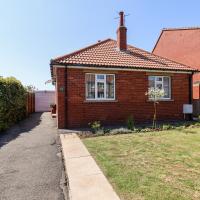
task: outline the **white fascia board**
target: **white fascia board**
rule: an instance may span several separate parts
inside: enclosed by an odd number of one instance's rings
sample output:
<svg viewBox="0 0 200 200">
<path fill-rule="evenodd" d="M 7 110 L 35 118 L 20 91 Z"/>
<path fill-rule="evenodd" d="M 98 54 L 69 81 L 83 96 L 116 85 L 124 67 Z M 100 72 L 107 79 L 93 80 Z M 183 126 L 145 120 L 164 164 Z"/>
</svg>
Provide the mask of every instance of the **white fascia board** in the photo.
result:
<svg viewBox="0 0 200 200">
<path fill-rule="evenodd" d="M 61 68 L 65 68 L 66 67 L 70 69 L 83 69 L 100 70 L 117 71 L 135 71 L 152 72 L 157 72 L 170 73 L 187 74 L 192 74 L 192 72 L 188 71 L 182 71 L 164 70 L 145 69 L 141 69 L 137 68 L 139 69 L 134 68 L 130 69 L 131 68 L 126 68 L 112 67 L 114 68 L 106 67 L 96 67 L 80 66 L 74 66 L 66 65 L 68 66 L 62 65 L 53 65 L 53 67 Z"/>
</svg>

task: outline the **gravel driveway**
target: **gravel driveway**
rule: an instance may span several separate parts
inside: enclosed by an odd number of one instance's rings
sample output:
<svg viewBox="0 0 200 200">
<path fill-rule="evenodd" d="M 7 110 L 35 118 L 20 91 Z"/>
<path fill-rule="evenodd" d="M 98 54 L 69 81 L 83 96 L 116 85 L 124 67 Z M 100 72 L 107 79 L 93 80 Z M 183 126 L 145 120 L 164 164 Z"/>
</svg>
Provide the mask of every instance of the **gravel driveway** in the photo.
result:
<svg viewBox="0 0 200 200">
<path fill-rule="evenodd" d="M 57 139 L 57 132 L 55 124 L 55 120 L 52 119 L 50 113 L 34 113 L 28 118 L 13 127 L 3 134 L 0 133 L 0 200 L 63 200 L 64 198 L 60 184 L 62 173 L 62 165 L 59 149 L 56 141 Z"/>
</svg>

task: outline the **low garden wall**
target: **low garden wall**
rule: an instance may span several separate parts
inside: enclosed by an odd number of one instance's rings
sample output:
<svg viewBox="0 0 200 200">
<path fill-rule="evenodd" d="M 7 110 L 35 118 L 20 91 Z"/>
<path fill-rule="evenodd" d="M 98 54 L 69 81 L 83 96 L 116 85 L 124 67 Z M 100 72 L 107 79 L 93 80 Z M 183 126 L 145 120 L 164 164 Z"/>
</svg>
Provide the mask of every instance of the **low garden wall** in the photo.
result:
<svg viewBox="0 0 200 200">
<path fill-rule="evenodd" d="M 32 93 L 28 93 L 26 88 L 22 85 L 20 81 L 13 77 L 10 77 L 6 78 L 0 77 L 0 132 L 8 128 L 15 123 L 21 120 L 31 113 L 34 112 L 34 94 Z"/>
</svg>

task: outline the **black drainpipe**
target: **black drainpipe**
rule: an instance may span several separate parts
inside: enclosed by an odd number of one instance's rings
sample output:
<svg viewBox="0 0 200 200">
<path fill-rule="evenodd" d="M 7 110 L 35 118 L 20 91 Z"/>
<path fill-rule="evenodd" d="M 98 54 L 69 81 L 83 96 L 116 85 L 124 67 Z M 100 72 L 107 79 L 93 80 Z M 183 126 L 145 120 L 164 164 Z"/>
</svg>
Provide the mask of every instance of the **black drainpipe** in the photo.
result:
<svg viewBox="0 0 200 200">
<path fill-rule="evenodd" d="M 67 115 L 68 117 L 67 110 L 68 105 L 66 104 L 68 104 L 67 101 L 67 66 L 65 66 L 65 84 L 64 89 L 65 87 L 64 93 L 65 91 L 64 96 L 65 100 L 64 101 L 65 105 L 64 108 L 65 112 L 64 116 L 65 122 L 65 128 L 67 128 L 67 123 L 68 119 Z"/>
<path fill-rule="evenodd" d="M 189 104 L 192 104 L 193 98 L 193 73 L 194 75 L 193 71 L 191 75 L 189 75 Z"/>
<path fill-rule="evenodd" d="M 191 72 L 193 73 L 189 75 L 189 104 L 192 104 L 193 102 L 193 74 L 195 73 Z M 194 115 L 192 114 L 189 115 L 189 120 L 192 120 L 194 118 L 192 116 Z"/>
</svg>

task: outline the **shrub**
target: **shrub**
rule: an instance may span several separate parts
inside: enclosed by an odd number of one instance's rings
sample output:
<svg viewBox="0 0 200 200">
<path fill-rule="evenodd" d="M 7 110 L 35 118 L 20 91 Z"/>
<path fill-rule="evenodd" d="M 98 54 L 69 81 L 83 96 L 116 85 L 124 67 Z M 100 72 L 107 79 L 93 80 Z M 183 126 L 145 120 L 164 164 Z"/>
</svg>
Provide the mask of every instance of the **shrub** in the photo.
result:
<svg viewBox="0 0 200 200">
<path fill-rule="evenodd" d="M 163 124 L 162 129 L 163 130 L 168 130 L 173 129 L 173 126 L 169 124 Z"/>
<path fill-rule="evenodd" d="M 108 128 L 103 128 L 104 135 L 105 134 L 109 134 L 111 130 Z"/>
<path fill-rule="evenodd" d="M 127 120 L 127 128 L 130 130 L 134 130 L 135 126 L 134 125 L 134 121 L 133 116 L 129 116 Z"/>
<path fill-rule="evenodd" d="M 150 128 L 143 128 L 145 129 L 141 129 L 140 132 L 147 132 L 156 131 L 154 129 Z"/>
<path fill-rule="evenodd" d="M 10 77 L 6 78 L 0 77 L 0 131 L 3 131 L 16 122 L 22 119 L 26 116 L 26 97 L 27 93 L 25 88 L 23 86 L 20 81 L 19 81 L 13 77 Z"/>
<path fill-rule="evenodd" d="M 127 134 L 133 132 L 129 129 L 125 128 L 117 128 L 110 131 L 111 136 L 112 135 L 123 134 Z"/>
<path fill-rule="evenodd" d="M 101 124 L 100 121 L 95 121 L 93 122 L 88 124 L 92 130 L 92 131 L 95 135 L 101 128 Z"/>
<path fill-rule="evenodd" d="M 25 86 L 25 87 L 28 92 L 32 92 L 36 91 L 36 87 L 32 85 L 29 85 Z"/>
</svg>

